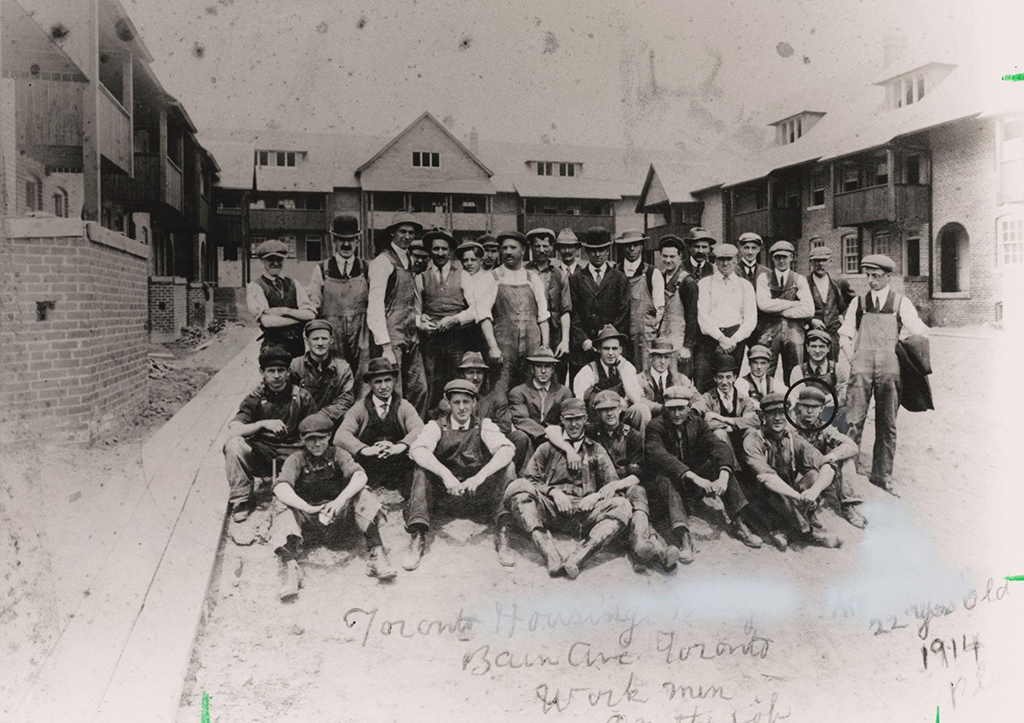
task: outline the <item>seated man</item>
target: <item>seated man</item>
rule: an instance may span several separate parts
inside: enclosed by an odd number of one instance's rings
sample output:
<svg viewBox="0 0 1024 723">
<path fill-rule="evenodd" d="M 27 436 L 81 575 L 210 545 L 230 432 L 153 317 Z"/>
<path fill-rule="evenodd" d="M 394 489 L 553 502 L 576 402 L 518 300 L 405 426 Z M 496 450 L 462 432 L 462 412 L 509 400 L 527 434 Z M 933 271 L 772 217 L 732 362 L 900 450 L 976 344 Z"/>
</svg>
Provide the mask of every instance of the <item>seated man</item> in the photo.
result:
<svg viewBox="0 0 1024 723">
<path fill-rule="evenodd" d="M 274 487 L 273 549 L 285 567 L 285 581 L 279 595 L 281 601 L 295 597 L 301 585 L 302 575 L 298 562 L 303 542 L 303 528 L 316 527 L 323 531 L 353 518 L 364 535 L 368 552 L 367 575 L 383 580 L 393 579 L 396 574 L 389 562 L 382 544 L 378 526 L 382 511 L 381 503 L 366 487 L 366 474 L 347 452 L 329 444 L 334 425 L 328 417 L 321 413 L 310 415 L 299 424 L 299 431 L 304 449 L 294 453 L 285 461 Z"/>
<path fill-rule="evenodd" d="M 506 505 L 543 554 L 549 574 L 553 576 L 563 570 L 570 579 L 578 577 L 581 564 L 592 554 L 617 536 L 629 523 L 632 511 L 629 502 L 624 498 L 616 495 L 618 479 L 613 463 L 603 447 L 584 435 L 587 413 L 585 404 L 579 399 L 568 399 L 560 406 L 560 414 L 564 437 L 584 461 L 578 470 L 570 470 L 565 454 L 548 442 L 541 444 L 528 464 L 524 476 L 510 484 L 505 493 Z M 563 561 L 549 531 L 548 527 L 559 527 L 569 531 L 581 530 L 587 532 L 587 538 Z"/>
<path fill-rule="evenodd" d="M 770 350 L 766 347 L 761 345 L 753 345 L 748 352 L 748 361 L 750 369 L 749 373 L 736 381 L 736 389 L 756 402 L 774 391 L 774 379 L 766 374 L 771 356 Z"/>
<path fill-rule="evenodd" d="M 292 360 L 290 370 L 296 383 L 311 394 L 316 405 L 316 410 L 328 416 L 335 430 L 355 400 L 353 372 L 348 362 L 333 353 L 333 327 L 329 321 L 322 319 L 315 319 L 308 322 L 304 331 L 308 349 L 305 354 Z"/>
<path fill-rule="evenodd" d="M 515 448 L 492 421 L 476 416 L 477 387 L 467 380 L 454 380 L 447 383 L 443 391 L 452 411 L 441 419 L 429 421 L 410 449 L 410 456 L 416 464 L 406 518 L 406 528 L 410 535 L 410 546 L 402 567 L 411 571 L 418 567 L 424 551 L 426 533 L 429 529 L 435 487 L 443 485 L 445 492 L 452 497 L 464 498 L 469 507 L 481 508 L 495 515 L 497 531 L 495 539 L 499 562 L 505 566 L 514 566 L 515 562 L 508 540 L 508 512 L 503 505 L 504 491 L 515 476 L 512 464 Z"/>
<path fill-rule="evenodd" d="M 859 509 L 860 499 L 850 483 L 848 476 L 843 476 L 844 461 L 856 458 L 859 452 L 857 444 L 834 426 L 834 422 L 819 429 L 814 428 L 821 425 L 822 410 L 826 400 L 826 394 L 812 385 L 802 385 L 797 400 L 797 419 L 800 435 L 809 442 L 823 457 L 825 463 L 832 466 L 835 471 L 835 482 L 826 489 L 826 497 L 840 515 L 855 527 L 864 528 L 867 522 Z"/>
<path fill-rule="evenodd" d="M 738 450 L 746 430 L 756 428 L 760 421 L 756 403 L 748 397 L 739 393 L 735 387 L 737 368 L 735 358 L 731 355 L 720 355 L 715 358 L 713 365 L 715 386 L 703 395 L 698 404 L 699 409 L 712 432 L 721 439 L 732 444 Z"/>
<path fill-rule="evenodd" d="M 811 377 L 821 379 L 833 388 L 837 397 L 837 412 L 833 423 L 839 432 L 845 434 L 848 428 L 845 411 L 849 374 L 848 365 L 844 359 L 843 363 L 838 363 L 830 358 L 833 340 L 830 334 L 823 329 L 814 328 L 806 333 L 806 357 L 802 365 L 803 378 Z"/>
<path fill-rule="evenodd" d="M 475 414 L 478 419 L 490 419 L 498 428 L 500 432 L 512 442 L 516 450 L 513 462 L 516 470 L 523 469 L 532 449 L 528 436 L 512 427 L 509 400 L 496 393 L 487 384 L 488 366 L 480 352 L 466 352 L 462 357 L 458 370 L 459 376 L 473 384 L 477 391 L 477 398 Z M 438 420 L 451 414 L 451 406 L 446 396 L 441 401 L 431 418 Z"/>
<path fill-rule="evenodd" d="M 694 387 L 672 387 L 666 390 L 662 415 L 648 426 L 645 437 L 645 462 L 648 484 L 656 490 L 668 508 L 669 522 L 678 544 L 681 562 L 692 563 L 694 552 L 684 500 L 712 496 L 721 498 L 735 536 L 747 546 L 757 548 L 762 544 L 761 539 L 751 532 L 743 518 L 747 511 L 747 500 L 735 475 L 737 464 L 730 445 L 715 435 L 701 416 L 693 411 L 692 404 L 701 397 Z"/>
<path fill-rule="evenodd" d="M 524 434 L 536 449 L 545 439 L 545 427 L 558 424 L 560 405 L 566 400 L 572 398 L 572 394 L 567 387 L 559 383 L 554 377 L 556 368 L 559 362 L 549 347 L 542 346 L 532 354 L 528 355 L 527 360 L 531 369 L 532 379 L 515 387 L 510 391 L 508 399 L 512 423 L 519 434 Z"/>
<path fill-rule="evenodd" d="M 367 371 L 363 375 L 364 382 L 369 385 L 370 391 L 361 402 L 353 405 L 346 414 L 334 437 L 334 444 L 349 452 L 365 470 L 372 488 L 383 486 L 399 490 L 406 495 L 412 479 L 413 466 L 408 456 L 409 447 L 423 429 L 423 422 L 410 402 L 393 394 L 398 371 L 395 366 L 383 358 L 370 359 Z"/>
<path fill-rule="evenodd" d="M 644 397 L 637 372 L 633 364 L 622 356 L 626 335 L 617 331 L 612 325 L 606 325 L 600 331 L 593 343 L 601 355 L 598 359 L 587 364 L 577 373 L 573 383 L 573 391 L 576 397 L 584 401 L 592 416 L 596 420 L 591 403 L 593 395 L 602 390 L 609 389 L 616 391 L 627 405 L 623 419 L 642 434 L 651 418 L 651 409 Z"/>
<path fill-rule="evenodd" d="M 639 377 L 643 395 L 651 411 L 652 417 L 661 414 L 665 390 L 674 386 L 693 386 L 687 377 L 677 370 L 677 364 L 672 364 L 677 352 L 672 341 L 668 338 L 660 337 L 651 342 L 648 349 L 649 366 Z"/>
<path fill-rule="evenodd" d="M 751 486 L 760 490 L 765 503 L 764 508 L 769 517 L 770 536 L 773 543 L 781 552 L 788 547 L 788 536 L 783 527 L 795 528 L 809 543 L 831 548 L 841 547 L 841 540 L 825 532 L 817 517 L 820 495 L 833 481 L 835 470 L 809 442 L 791 431 L 785 412 L 785 396 L 779 392 L 764 396 L 760 403 L 763 420 L 760 428 L 747 434 L 743 442 L 744 457 L 751 479 Z"/>
<path fill-rule="evenodd" d="M 234 522 L 244 522 L 253 510 L 251 500 L 255 477 L 273 475 L 279 465 L 301 447 L 297 428 L 303 419 L 316 411 L 315 401 L 308 392 L 292 382 L 289 367 L 292 357 L 283 347 L 270 346 L 261 351 L 259 360 L 263 382 L 242 400 L 235 418 L 228 425 L 229 436 L 224 446 L 226 474 L 229 485 Z"/>
<path fill-rule="evenodd" d="M 668 545 L 658 532 L 650 525 L 648 496 L 640 481 L 643 472 L 644 440 L 640 433 L 621 421 L 622 401 L 613 390 L 604 390 L 595 394 L 594 407 L 600 420 L 588 430 L 588 436 L 602 445 L 612 460 L 619 481 L 602 489 L 602 493 L 623 495 L 630 503 L 632 511 L 630 523 L 629 543 L 635 557 L 634 570 L 641 573 L 655 562 L 667 570 L 675 569 L 679 556 L 679 548 Z M 562 435 L 560 427 L 554 426 L 547 429 L 547 440 L 566 455 L 570 470 L 579 469 L 582 464 L 582 458 Z"/>
</svg>

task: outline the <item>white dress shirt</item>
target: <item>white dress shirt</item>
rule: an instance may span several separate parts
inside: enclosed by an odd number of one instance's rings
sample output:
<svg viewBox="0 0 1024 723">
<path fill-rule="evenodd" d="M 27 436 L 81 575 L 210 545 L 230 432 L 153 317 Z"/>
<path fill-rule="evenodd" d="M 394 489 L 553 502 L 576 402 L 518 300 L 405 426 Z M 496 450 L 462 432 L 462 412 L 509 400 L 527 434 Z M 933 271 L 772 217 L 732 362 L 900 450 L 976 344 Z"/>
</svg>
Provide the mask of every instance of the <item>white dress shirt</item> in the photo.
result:
<svg viewBox="0 0 1024 723">
<path fill-rule="evenodd" d="M 920 318 L 916 309 L 911 301 L 903 294 L 897 312 L 902 325 L 899 336 L 899 340 L 904 340 L 911 336 L 918 335 L 927 335 L 929 329 Z M 857 314 L 861 297 L 857 296 L 852 300 L 846 312 L 843 323 L 839 330 L 839 334 L 850 339 L 855 338 L 857 331 Z M 878 292 L 870 291 L 875 310 L 882 309 L 887 300 L 891 289 L 887 286 Z"/>
<path fill-rule="evenodd" d="M 757 320 L 757 302 L 754 288 L 745 280 L 739 277 L 734 273 L 725 278 L 717 268 L 712 274 L 701 279 L 698 283 L 698 323 L 702 332 L 716 341 L 723 341 L 726 337 L 719 329 L 738 325 L 739 329 L 730 337 L 736 343 L 746 340 L 754 330 Z"/>
<path fill-rule="evenodd" d="M 624 357 L 619 360 L 617 368 L 627 399 L 634 404 L 644 400 L 638 374 L 634 365 Z M 573 381 L 573 392 L 577 398 L 584 399 L 587 391 L 598 381 L 596 374 L 591 368 L 590 364 L 586 364 L 576 375 Z M 602 361 L 598 359 L 597 363 L 602 365 L 607 375 L 609 370 Z"/>
<path fill-rule="evenodd" d="M 481 275 L 479 271 L 476 276 L 472 276 L 463 270 L 460 279 L 460 285 L 463 293 L 463 297 L 467 304 L 467 308 L 456 315 L 460 325 L 466 325 L 477 321 L 476 296 L 476 282 Z M 431 264 L 426 273 L 431 273 L 442 286 L 455 268 L 449 262 L 439 269 L 435 264 Z M 415 284 L 422 300 L 424 290 L 424 274 L 420 274 L 415 277 Z"/>
<path fill-rule="evenodd" d="M 811 279 L 818 291 L 820 297 L 823 301 L 827 301 L 830 284 L 830 280 L 827 274 L 820 278 L 816 275 L 812 274 Z"/>
</svg>

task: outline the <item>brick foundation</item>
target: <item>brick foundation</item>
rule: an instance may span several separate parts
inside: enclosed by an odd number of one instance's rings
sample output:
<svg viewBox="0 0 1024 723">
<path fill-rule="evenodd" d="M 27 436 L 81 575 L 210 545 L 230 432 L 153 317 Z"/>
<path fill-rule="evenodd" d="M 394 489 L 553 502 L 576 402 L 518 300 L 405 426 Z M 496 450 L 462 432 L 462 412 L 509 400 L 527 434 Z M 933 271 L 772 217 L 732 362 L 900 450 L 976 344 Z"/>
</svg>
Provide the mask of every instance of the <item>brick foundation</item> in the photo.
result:
<svg viewBox="0 0 1024 723">
<path fill-rule="evenodd" d="M 187 326 L 206 328 L 214 319 L 214 298 L 212 285 L 201 282 L 188 282 L 186 296 L 187 304 Z"/>
<path fill-rule="evenodd" d="M 149 314 L 150 340 L 155 343 L 164 343 L 172 341 L 180 337 L 182 328 L 188 324 L 186 280 L 182 277 L 154 277 L 149 278 L 148 310 Z"/>
<path fill-rule="evenodd" d="M 0 444 L 34 441 L 87 444 L 136 416 L 147 395 L 148 365 L 146 350 L 146 284 L 148 251 L 145 246 L 122 235 L 76 219 L 28 218 L 6 220 L 0 243 L 0 406 L 6 411 L 0 422 Z"/>
</svg>

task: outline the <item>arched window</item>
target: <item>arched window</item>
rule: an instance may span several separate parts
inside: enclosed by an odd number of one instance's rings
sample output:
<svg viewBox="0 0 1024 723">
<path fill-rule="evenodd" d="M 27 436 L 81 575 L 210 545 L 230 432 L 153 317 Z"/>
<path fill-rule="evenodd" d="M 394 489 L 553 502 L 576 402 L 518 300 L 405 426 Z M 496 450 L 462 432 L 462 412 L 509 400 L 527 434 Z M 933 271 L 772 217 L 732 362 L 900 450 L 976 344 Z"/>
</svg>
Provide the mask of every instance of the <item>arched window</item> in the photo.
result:
<svg viewBox="0 0 1024 723">
<path fill-rule="evenodd" d="M 52 198 L 53 202 L 53 214 L 58 217 L 67 218 L 69 214 L 68 194 L 65 189 L 59 187 L 54 190 Z"/>
<path fill-rule="evenodd" d="M 938 234 L 939 279 L 940 283 L 939 289 L 941 293 L 960 293 L 969 291 L 970 270 L 969 237 L 965 227 L 956 221 L 943 225 Z"/>
<path fill-rule="evenodd" d="M 31 176 L 26 179 L 25 192 L 25 204 L 27 212 L 34 212 L 42 210 L 42 198 L 43 190 L 41 180 L 35 176 Z"/>
</svg>

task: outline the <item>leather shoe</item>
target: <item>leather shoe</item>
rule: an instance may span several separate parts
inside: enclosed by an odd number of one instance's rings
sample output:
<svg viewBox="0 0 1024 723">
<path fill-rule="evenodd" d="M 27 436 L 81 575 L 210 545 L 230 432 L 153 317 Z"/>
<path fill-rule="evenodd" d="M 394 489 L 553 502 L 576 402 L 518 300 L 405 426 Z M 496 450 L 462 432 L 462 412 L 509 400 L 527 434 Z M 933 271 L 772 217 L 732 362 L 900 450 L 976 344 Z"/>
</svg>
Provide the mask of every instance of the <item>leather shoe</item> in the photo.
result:
<svg viewBox="0 0 1024 723">
<path fill-rule="evenodd" d="M 252 511 L 252 504 L 250 500 L 246 500 L 234 503 L 233 502 L 232 511 L 232 521 L 235 523 L 242 523 L 248 519 Z"/>
<path fill-rule="evenodd" d="M 502 524 L 497 530 L 495 538 L 495 544 L 499 562 L 502 566 L 509 567 L 515 566 L 516 562 L 516 557 L 514 552 L 510 546 L 508 524 Z"/>
<path fill-rule="evenodd" d="M 738 518 L 734 521 L 732 527 L 734 533 L 739 540 L 749 547 L 757 549 L 761 547 L 763 543 L 761 538 L 752 532 L 743 520 Z"/>
<path fill-rule="evenodd" d="M 369 558 L 367 564 L 367 575 L 383 581 L 394 579 L 398 574 L 391 565 L 389 560 L 382 546 L 376 546 L 369 550 Z"/>
<path fill-rule="evenodd" d="M 780 531 L 769 532 L 769 538 L 771 542 L 780 552 L 784 552 L 788 547 L 788 538 L 784 532 Z"/>
<path fill-rule="evenodd" d="M 403 560 L 402 565 L 405 570 L 412 571 L 418 568 L 424 552 L 425 544 L 425 531 L 418 530 L 411 533 L 408 550 Z"/>
<path fill-rule="evenodd" d="M 856 505 L 844 505 L 842 509 L 842 516 L 852 525 L 861 529 L 865 528 L 867 521 Z"/>
<path fill-rule="evenodd" d="M 694 549 L 690 532 L 687 528 L 679 528 L 674 532 L 678 541 L 678 563 L 688 564 L 692 562 L 694 558 Z"/>
</svg>

